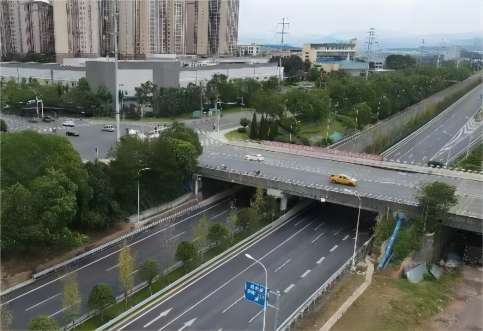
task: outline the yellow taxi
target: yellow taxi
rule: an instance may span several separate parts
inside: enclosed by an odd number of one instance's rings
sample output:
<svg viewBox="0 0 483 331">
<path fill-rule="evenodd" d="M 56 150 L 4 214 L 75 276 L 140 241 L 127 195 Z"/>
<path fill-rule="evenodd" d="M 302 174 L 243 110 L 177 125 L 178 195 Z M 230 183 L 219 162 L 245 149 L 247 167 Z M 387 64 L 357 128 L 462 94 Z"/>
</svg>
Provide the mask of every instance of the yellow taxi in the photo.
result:
<svg viewBox="0 0 483 331">
<path fill-rule="evenodd" d="M 356 186 L 357 182 L 357 180 L 356 179 L 346 175 L 342 174 L 338 174 L 336 175 L 330 175 L 329 178 L 330 182 L 337 184 L 339 184 L 351 186 Z"/>
</svg>

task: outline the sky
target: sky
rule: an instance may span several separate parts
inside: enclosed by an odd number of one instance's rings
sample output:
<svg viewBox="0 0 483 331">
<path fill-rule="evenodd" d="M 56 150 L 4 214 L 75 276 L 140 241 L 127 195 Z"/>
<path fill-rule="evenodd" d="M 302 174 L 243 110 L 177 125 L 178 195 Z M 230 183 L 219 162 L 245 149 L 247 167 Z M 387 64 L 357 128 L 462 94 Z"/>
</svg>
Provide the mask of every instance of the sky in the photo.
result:
<svg viewBox="0 0 483 331">
<path fill-rule="evenodd" d="M 279 31 L 281 18 L 286 17 L 290 23 L 287 37 L 288 43 L 300 44 L 305 39 L 312 41 L 322 36 L 339 35 L 349 35 L 368 31 L 371 26 L 382 35 L 393 36 L 416 36 L 436 34 L 441 35 L 460 34 L 480 32 L 483 38 L 483 0 L 240 0 L 239 33 L 239 42 L 251 42 L 278 43 L 280 39 Z"/>
</svg>

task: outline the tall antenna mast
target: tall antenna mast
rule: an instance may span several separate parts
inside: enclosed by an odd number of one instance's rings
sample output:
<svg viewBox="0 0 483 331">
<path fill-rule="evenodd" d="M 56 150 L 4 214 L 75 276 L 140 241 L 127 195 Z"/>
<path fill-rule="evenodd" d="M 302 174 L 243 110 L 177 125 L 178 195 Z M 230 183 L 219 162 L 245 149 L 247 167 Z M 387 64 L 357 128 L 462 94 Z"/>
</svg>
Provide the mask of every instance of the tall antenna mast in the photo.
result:
<svg viewBox="0 0 483 331">
<path fill-rule="evenodd" d="M 369 62 L 374 61 L 375 49 L 376 39 L 375 34 L 375 30 L 374 28 L 370 28 L 368 33 L 367 50 L 367 55 L 368 63 L 371 63 Z"/>
<path fill-rule="evenodd" d="M 284 53 L 284 44 L 285 40 L 284 36 L 289 33 L 285 31 L 285 27 L 287 26 L 288 27 L 290 23 L 288 22 L 287 18 L 283 17 L 281 22 L 277 23 L 280 25 L 281 25 L 281 31 L 277 32 L 277 33 L 281 35 L 281 55 L 279 58 L 279 69 L 280 81 L 284 80 L 283 79 L 283 72 L 281 69 L 282 65 L 281 64 L 281 60 Z"/>
</svg>

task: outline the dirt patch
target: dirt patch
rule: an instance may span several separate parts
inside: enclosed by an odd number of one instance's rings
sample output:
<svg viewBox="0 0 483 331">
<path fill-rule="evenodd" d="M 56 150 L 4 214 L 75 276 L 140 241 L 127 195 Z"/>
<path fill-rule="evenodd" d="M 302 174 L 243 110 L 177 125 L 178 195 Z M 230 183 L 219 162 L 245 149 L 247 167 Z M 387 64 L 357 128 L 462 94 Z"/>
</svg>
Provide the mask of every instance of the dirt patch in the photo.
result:
<svg viewBox="0 0 483 331">
<path fill-rule="evenodd" d="M 456 286 L 454 296 L 454 301 L 450 304 L 445 309 L 423 324 L 420 330 L 435 331 L 466 330 L 469 331 L 483 330 L 483 269 L 465 266 L 462 272 L 462 280 Z"/>
<path fill-rule="evenodd" d="M 82 246 L 72 250 L 61 252 L 57 249 L 55 251 L 45 250 L 40 253 L 34 252 L 20 256 L 11 257 L 8 259 L 2 259 L 1 284 L 2 291 L 15 285 L 25 281 L 31 278 L 32 274 L 36 269 L 41 270 L 52 266 L 105 243 L 129 231 L 132 225 L 125 223 L 121 223 L 106 231 L 102 232 L 88 233 L 89 241 Z"/>
<path fill-rule="evenodd" d="M 296 324 L 295 330 L 312 331 L 319 330 L 325 323 L 347 299 L 364 281 L 364 276 L 352 274 L 353 273 L 346 273 L 327 294 L 325 297 L 316 304 L 312 311 L 307 314 L 304 314 L 304 318 Z"/>
</svg>

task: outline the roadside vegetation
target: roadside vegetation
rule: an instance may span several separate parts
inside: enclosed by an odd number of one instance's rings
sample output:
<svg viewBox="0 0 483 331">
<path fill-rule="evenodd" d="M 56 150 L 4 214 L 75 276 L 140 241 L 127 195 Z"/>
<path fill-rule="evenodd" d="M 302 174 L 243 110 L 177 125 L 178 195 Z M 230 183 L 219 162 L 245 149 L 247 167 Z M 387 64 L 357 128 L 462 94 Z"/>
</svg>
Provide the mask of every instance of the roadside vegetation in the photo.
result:
<svg viewBox="0 0 483 331">
<path fill-rule="evenodd" d="M 79 155 L 67 139 L 59 136 L 41 134 L 31 131 L 8 133 L 2 133 L 0 145 L 2 151 L 1 166 L 1 206 L 2 258 L 7 259 L 15 259 L 26 254 L 32 256 L 51 251 L 67 250 L 80 245 L 88 241 L 88 234 L 107 230 L 124 220 L 126 216 L 135 212 L 137 205 L 137 181 L 142 186 L 141 197 L 141 207 L 145 209 L 175 198 L 188 190 L 192 174 L 197 164 L 197 159 L 201 152 L 201 146 L 194 131 L 178 123 L 163 132 L 158 139 L 148 141 L 130 136 L 124 137 L 111 153 L 113 160 L 109 165 L 97 161 L 83 163 Z M 139 169 L 149 168 L 140 175 Z"/>
<path fill-rule="evenodd" d="M 275 199 L 266 195 L 265 190 L 258 188 L 250 202 L 250 206 L 239 209 L 233 209 L 230 213 L 226 223 L 212 223 L 207 217 L 201 218 L 194 230 L 194 241 L 183 241 L 178 244 L 173 256 L 181 263 L 180 267 L 166 273 L 160 271 L 156 261 L 148 259 L 140 263 L 140 279 L 146 282 L 146 286 L 133 293 L 133 288 L 135 277 L 132 273 L 134 266 L 138 264 L 128 247 L 124 246 L 119 257 L 119 281 L 124 292 L 123 300 L 114 304 L 111 288 L 105 284 L 98 284 L 91 291 L 89 298 L 89 307 L 98 313 L 75 328 L 75 330 L 93 330 L 152 295 L 191 271 L 203 263 L 218 255 L 230 247 L 241 241 L 279 217 L 280 213 Z"/>
<path fill-rule="evenodd" d="M 456 163 L 456 167 L 464 169 L 469 170 L 480 172 L 482 171 L 483 159 L 483 144 L 479 144 L 472 150 L 470 152 L 467 156 L 465 155 L 460 158 Z"/>
</svg>

